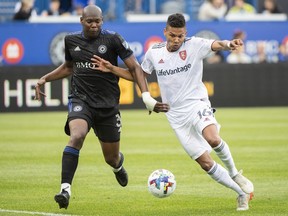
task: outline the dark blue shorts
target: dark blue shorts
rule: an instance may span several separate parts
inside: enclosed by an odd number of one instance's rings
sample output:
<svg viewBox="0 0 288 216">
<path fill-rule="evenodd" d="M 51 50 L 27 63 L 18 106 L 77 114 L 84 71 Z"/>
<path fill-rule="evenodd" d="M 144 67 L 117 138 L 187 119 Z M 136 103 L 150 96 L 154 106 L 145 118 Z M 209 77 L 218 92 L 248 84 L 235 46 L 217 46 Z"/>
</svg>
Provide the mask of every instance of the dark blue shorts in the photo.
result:
<svg viewBox="0 0 288 216">
<path fill-rule="evenodd" d="M 65 126 L 65 133 L 70 136 L 69 122 L 74 119 L 85 119 L 88 124 L 88 131 L 92 127 L 96 136 L 103 142 L 116 142 L 120 140 L 121 126 L 121 116 L 118 107 L 108 108 L 93 108 L 91 107 L 83 101 L 77 98 L 69 98 L 68 111 L 68 115 L 67 120 Z"/>
</svg>

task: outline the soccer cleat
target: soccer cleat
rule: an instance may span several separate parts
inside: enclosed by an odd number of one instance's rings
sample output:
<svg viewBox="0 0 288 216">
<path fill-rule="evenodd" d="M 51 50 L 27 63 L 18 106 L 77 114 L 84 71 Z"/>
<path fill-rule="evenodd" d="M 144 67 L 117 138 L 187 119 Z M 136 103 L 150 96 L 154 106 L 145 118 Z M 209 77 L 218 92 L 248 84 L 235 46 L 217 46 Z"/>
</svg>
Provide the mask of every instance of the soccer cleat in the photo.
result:
<svg viewBox="0 0 288 216">
<path fill-rule="evenodd" d="M 126 171 L 123 166 L 122 166 L 120 170 L 118 172 L 114 172 L 116 178 L 119 184 L 123 187 L 125 187 L 128 183 L 128 175 Z"/>
<path fill-rule="evenodd" d="M 113 171 L 118 182 L 122 187 L 125 187 L 128 183 L 128 175 L 125 169 L 122 165 L 124 160 L 124 156 L 120 151 L 120 154 L 121 158 L 119 163 L 120 167 L 116 169 L 113 169 Z"/>
<path fill-rule="evenodd" d="M 237 209 L 235 210 L 240 211 L 245 211 L 249 209 L 249 201 L 252 200 L 253 196 L 253 193 L 249 194 L 239 195 L 237 199 Z"/>
<path fill-rule="evenodd" d="M 68 209 L 67 208 L 69 204 L 69 202 L 70 196 L 68 192 L 64 190 L 62 190 L 62 192 L 55 195 L 54 199 L 59 205 L 60 210 L 62 208 Z"/>
<path fill-rule="evenodd" d="M 244 192 L 248 194 L 253 193 L 254 191 L 254 187 L 252 182 L 242 175 L 243 170 L 240 170 L 237 175 L 236 175 L 232 178 L 240 187 L 243 191 Z"/>
</svg>

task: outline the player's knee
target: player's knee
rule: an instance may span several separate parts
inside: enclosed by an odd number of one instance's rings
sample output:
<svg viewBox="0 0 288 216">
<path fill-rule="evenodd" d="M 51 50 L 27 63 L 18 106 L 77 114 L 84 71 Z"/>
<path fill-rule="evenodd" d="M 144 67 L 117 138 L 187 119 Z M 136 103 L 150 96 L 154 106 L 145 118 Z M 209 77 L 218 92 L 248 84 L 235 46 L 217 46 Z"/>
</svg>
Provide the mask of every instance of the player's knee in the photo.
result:
<svg viewBox="0 0 288 216">
<path fill-rule="evenodd" d="M 86 136 L 86 134 L 78 133 L 73 133 L 75 134 L 71 134 L 70 137 L 70 141 L 69 141 L 72 147 L 73 146 L 78 147 L 82 147 L 84 141 Z"/>
</svg>

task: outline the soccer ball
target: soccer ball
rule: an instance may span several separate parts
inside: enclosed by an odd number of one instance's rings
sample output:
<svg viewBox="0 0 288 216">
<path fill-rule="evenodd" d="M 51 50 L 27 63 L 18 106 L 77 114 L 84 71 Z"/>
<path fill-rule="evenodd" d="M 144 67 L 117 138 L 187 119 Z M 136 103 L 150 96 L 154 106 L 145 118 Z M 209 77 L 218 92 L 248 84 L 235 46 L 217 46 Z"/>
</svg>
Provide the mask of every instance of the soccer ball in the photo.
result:
<svg viewBox="0 0 288 216">
<path fill-rule="evenodd" d="M 175 191 L 176 187 L 176 181 L 174 176 L 169 170 L 163 169 L 159 169 L 154 171 L 150 174 L 150 175 L 148 179 L 148 188 L 151 194 L 159 198 L 164 198 L 169 196 Z"/>
</svg>

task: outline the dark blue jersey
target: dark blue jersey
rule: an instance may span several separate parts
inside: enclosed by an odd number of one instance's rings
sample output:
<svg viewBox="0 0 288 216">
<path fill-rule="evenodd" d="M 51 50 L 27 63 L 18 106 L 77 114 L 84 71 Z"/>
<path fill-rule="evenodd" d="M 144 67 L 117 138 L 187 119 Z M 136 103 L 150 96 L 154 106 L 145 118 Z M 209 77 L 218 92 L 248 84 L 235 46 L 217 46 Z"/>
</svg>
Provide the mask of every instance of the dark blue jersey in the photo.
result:
<svg viewBox="0 0 288 216">
<path fill-rule="evenodd" d="M 133 54 L 126 41 L 117 33 L 105 30 L 102 29 L 98 37 L 94 39 L 88 39 L 84 37 L 83 32 L 77 32 L 70 34 L 65 37 L 65 57 L 66 61 L 73 61 L 73 73 L 71 81 L 71 90 L 72 96 L 77 97 L 83 100 L 92 107 L 97 108 L 110 108 L 119 105 L 120 91 L 118 84 L 119 79 L 120 78 L 111 73 L 106 73 L 92 69 L 93 65 L 90 59 L 95 54 L 117 66 L 118 64 L 118 57 L 124 60 Z"/>
</svg>

